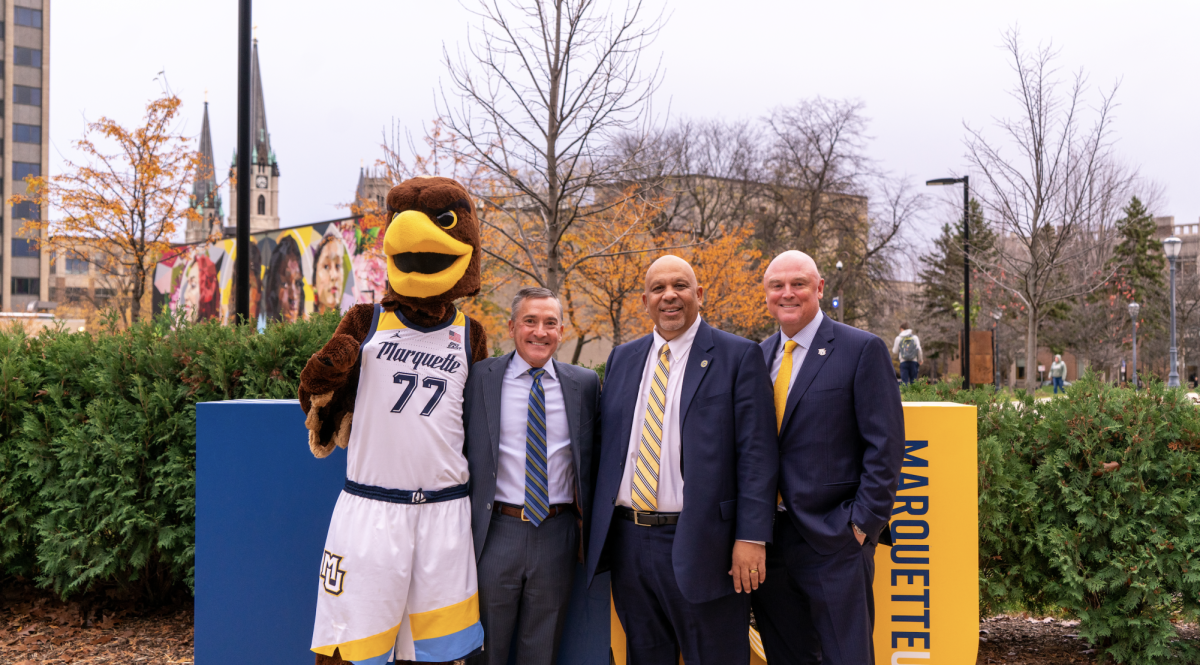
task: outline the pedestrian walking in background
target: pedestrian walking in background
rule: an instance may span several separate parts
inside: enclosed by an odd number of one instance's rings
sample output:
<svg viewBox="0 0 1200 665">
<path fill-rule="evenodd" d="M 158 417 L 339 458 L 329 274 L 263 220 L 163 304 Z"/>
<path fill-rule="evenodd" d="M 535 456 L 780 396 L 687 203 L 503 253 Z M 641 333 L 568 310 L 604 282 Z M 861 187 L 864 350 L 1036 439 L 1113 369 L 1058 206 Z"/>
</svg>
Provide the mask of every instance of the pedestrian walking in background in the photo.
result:
<svg viewBox="0 0 1200 665">
<path fill-rule="evenodd" d="M 1061 390 L 1065 393 L 1064 381 L 1066 374 L 1066 365 L 1060 354 L 1056 354 L 1053 362 L 1050 368 L 1050 375 L 1055 395 Z"/>
<path fill-rule="evenodd" d="M 920 363 L 924 361 L 919 339 L 907 323 L 902 323 L 900 333 L 894 340 L 892 351 L 899 359 L 901 382 L 907 385 L 911 384 L 917 379 Z"/>
</svg>

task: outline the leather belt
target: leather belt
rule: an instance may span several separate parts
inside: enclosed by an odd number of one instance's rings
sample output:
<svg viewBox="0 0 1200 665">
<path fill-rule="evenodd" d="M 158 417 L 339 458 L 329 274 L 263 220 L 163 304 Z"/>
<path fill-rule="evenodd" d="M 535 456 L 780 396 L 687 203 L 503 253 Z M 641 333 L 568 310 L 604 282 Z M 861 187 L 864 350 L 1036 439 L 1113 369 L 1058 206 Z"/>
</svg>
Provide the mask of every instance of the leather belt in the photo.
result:
<svg viewBox="0 0 1200 665">
<path fill-rule="evenodd" d="M 635 511 L 630 508 L 622 506 L 615 506 L 616 515 L 626 520 L 634 522 L 637 526 L 657 526 L 678 524 L 680 513 L 676 512 L 669 513 L 665 512 L 643 512 Z"/>
<path fill-rule="evenodd" d="M 493 504 L 493 513 L 519 518 L 525 521 L 531 521 L 524 515 L 524 507 L 497 501 Z M 573 510 L 573 504 L 554 504 L 549 507 L 548 513 L 545 519 L 549 519 L 558 515 Z"/>
</svg>

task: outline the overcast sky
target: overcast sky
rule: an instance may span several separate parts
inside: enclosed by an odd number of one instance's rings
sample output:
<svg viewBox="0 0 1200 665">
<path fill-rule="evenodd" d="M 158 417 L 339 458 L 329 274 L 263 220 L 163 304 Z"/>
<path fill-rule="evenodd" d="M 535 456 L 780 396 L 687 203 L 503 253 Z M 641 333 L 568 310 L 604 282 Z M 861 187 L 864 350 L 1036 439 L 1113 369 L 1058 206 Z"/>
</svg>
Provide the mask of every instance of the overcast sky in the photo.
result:
<svg viewBox="0 0 1200 665">
<path fill-rule="evenodd" d="M 1053 41 L 1065 73 L 1083 67 L 1093 85 L 1091 98 L 1120 81 L 1115 129 L 1120 154 L 1166 192 L 1156 215 L 1174 215 L 1178 224 L 1200 221 L 1200 84 L 1200 54 L 1194 30 L 1200 23 L 1200 2 L 1015 1 L 983 3 L 905 2 L 646 1 L 652 15 L 664 7 L 670 18 L 652 50 L 660 55 L 665 77 L 655 105 L 677 117 L 759 118 L 774 107 L 817 95 L 861 100 L 871 121 L 869 153 L 888 171 L 920 180 L 966 172 L 963 122 L 984 128 L 1019 111 L 1007 94 L 1015 80 L 1000 44 L 1004 30 L 1018 25 L 1028 46 Z M 344 216 L 361 168 L 379 159 L 382 133 L 394 118 L 418 135 L 435 114 L 434 91 L 445 77 L 441 57 L 443 43 L 453 51 L 470 34 L 471 16 L 450 1 L 364 0 L 336 3 L 295 0 L 255 0 L 254 10 L 271 140 L 281 168 L 280 202 L 282 225 L 291 226 Z M 51 173 L 59 173 L 86 121 L 105 115 L 134 126 L 148 101 L 162 89 L 155 79 L 162 70 L 183 101 L 187 132 L 198 135 L 207 90 L 218 171 L 223 179 L 236 141 L 236 51 L 237 3 L 233 0 L 53 0 L 51 20 Z M 923 222 L 927 228 L 943 220 L 944 208 Z"/>
</svg>

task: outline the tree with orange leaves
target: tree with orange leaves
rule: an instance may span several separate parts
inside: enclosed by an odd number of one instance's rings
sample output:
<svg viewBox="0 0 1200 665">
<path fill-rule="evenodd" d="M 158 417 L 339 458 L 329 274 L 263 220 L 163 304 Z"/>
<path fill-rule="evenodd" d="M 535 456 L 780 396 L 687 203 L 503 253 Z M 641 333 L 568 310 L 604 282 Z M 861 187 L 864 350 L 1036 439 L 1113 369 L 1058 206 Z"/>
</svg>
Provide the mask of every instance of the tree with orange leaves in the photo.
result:
<svg viewBox="0 0 1200 665">
<path fill-rule="evenodd" d="M 200 162 L 199 154 L 189 147 L 190 139 L 180 133 L 177 121 L 181 105 L 180 99 L 168 91 L 148 103 L 142 125 L 129 129 L 107 116 L 88 124 L 83 137 L 72 145 L 86 157 L 83 165 L 67 160 L 63 175 L 26 177 L 27 193 L 11 196 L 10 204 L 30 203 L 57 211 L 59 218 L 24 221 L 23 232 L 42 237 L 41 244 L 55 253 L 73 252 L 96 267 L 108 283 L 116 287 L 118 308 L 125 324 L 141 318 L 144 299 L 156 260 L 169 247 L 171 235 L 188 219 L 198 219 L 198 213 L 189 206 L 189 186 Z"/>
<path fill-rule="evenodd" d="M 702 315 L 708 323 L 722 330 L 753 338 L 771 328 L 773 322 L 766 310 L 762 282 L 762 252 L 751 245 L 752 228 L 743 227 L 725 235 L 692 248 L 685 256 L 693 266 L 699 284 L 704 287 Z"/>
<path fill-rule="evenodd" d="M 568 261 L 581 248 L 607 247 L 606 251 L 578 264 L 574 273 L 568 275 L 567 284 L 570 292 L 578 292 L 589 306 L 585 314 L 572 316 L 574 327 L 600 334 L 601 330 L 606 331 L 614 346 L 649 330 L 649 321 L 640 315 L 642 309 L 640 297 L 644 289 L 644 277 L 650 263 L 662 253 L 658 247 L 676 245 L 671 234 L 652 235 L 652 221 L 663 209 L 663 200 L 649 201 L 627 196 L 614 207 L 574 228 L 565 244 Z M 576 359 L 582 343 L 576 349 Z"/>
</svg>

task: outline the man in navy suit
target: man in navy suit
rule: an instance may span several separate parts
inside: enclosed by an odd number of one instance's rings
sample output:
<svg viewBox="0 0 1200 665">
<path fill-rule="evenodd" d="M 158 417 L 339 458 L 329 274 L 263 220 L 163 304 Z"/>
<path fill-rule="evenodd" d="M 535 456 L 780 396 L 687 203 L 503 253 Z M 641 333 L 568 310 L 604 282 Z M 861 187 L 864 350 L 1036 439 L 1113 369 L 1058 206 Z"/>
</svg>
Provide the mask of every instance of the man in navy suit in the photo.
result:
<svg viewBox="0 0 1200 665">
<path fill-rule="evenodd" d="M 766 579 L 764 543 L 771 538 L 777 479 L 778 454 L 770 384 L 762 353 L 755 343 L 710 327 L 698 317 L 703 293 L 689 264 L 676 256 L 663 256 L 647 270 L 643 303 L 655 325 L 653 333 L 614 349 L 607 361 L 601 399 L 600 461 L 593 508 L 588 564 L 588 584 L 598 571 L 610 569 L 615 609 L 626 632 L 629 665 L 676 665 L 680 653 L 688 664 L 748 664 L 749 592 Z"/>
<path fill-rule="evenodd" d="M 903 412 L 888 346 L 879 337 L 825 317 L 818 306 L 825 285 L 811 256 L 791 250 L 773 259 L 764 276 L 767 308 L 781 329 L 760 345 L 772 379 L 779 435 L 781 505 L 771 546 L 771 582 L 754 593 L 754 609 L 770 665 L 822 662 L 828 665 L 867 665 L 872 662 L 874 550 L 891 516 L 903 453 Z"/>
</svg>

